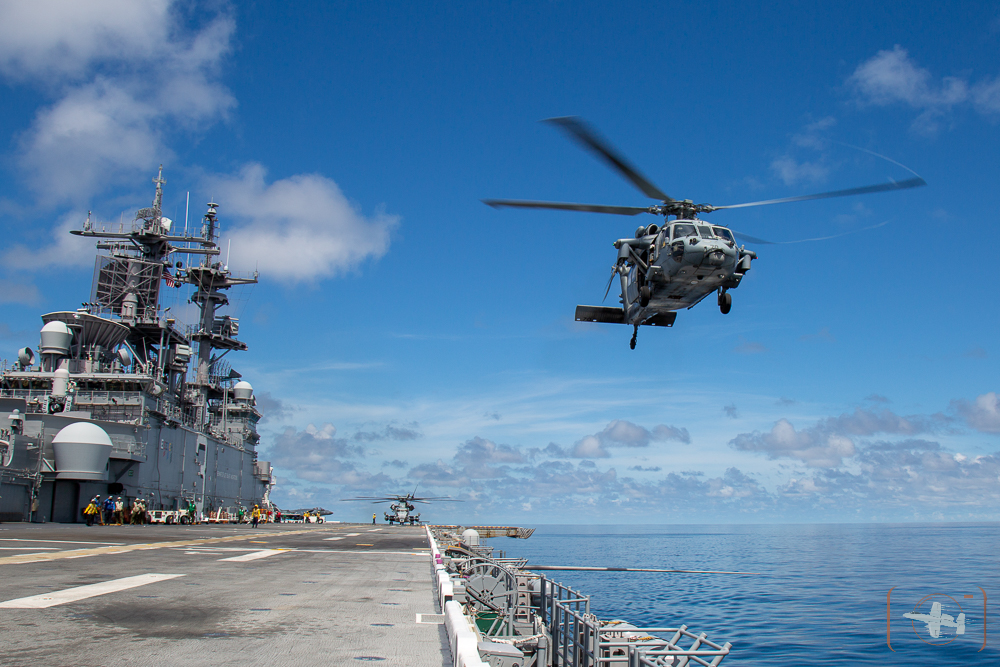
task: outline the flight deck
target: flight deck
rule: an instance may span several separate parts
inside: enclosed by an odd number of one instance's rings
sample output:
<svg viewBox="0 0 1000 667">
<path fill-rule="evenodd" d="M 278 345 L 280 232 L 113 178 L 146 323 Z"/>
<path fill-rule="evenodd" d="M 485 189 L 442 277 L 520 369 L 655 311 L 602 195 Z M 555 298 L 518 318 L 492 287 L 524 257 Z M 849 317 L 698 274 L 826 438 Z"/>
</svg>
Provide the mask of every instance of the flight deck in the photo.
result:
<svg viewBox="0 0 1000 667">
<path fill-rule="evenodd" d="M 448 642 L 428 575 L 430 555 L 424 528 L 349 524 L 265 524 L 255 529 L 246 525 L 134 526 L 37 525 L 0 523 L 0 633 L 4 638 L 4 665 L 144 665 L 351 664 L 355 661 L 407 666 L 451 664 Z"/>
</svg>

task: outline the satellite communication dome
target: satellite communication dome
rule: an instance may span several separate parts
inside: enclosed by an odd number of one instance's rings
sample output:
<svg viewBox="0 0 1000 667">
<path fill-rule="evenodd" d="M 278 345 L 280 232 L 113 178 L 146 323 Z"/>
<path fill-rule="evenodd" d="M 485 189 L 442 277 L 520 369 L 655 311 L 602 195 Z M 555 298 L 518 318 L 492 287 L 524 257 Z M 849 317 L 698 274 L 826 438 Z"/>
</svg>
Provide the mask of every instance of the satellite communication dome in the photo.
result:
<svg viewBox="0 0 1000 667">
<path fill-rule="evenodd" d="M 106 479 L 108 462 L 113 446 L 112 442 L 106 431 L 96 424 L 81 421 L 70 424 L 59 431 L 53 439 L 52 444 L 55 456 L 57 479 L 72 479 L 102 481 Z"/>
<path fill-rule="evenodd" d="M 71 443 L 101 445 L 112 446 L 112 442 L 106 431 L 98 425 L 88 422 L 76 422 L 65 427 L 59 431 L 53 439 L 53 444 L 60 443 Z"/>
<path fill-rule="evenodd" d="M 50 321 L 43 326 L 40 332 L 40 345 L 39 350 L 40 354 L 56 354 L 62 356 L 68 355 L 70 346 L 72 339 L 72 333 L 68 326 L 63 321 Z"/>
<path fill-rule="evenodd" d="M 253 387 L 248 381 L 240 381 L 234 385 L 233 390 L 234 399 L 238 401 L 249 401 L 253 395 Z"/>
<path fill-rule="evenodd" d="M 479 532 L 475 530 L 470 528 L 463 531 L 462 535 L 462 539 L 467 545 L 472 546 L 479 546 L 480 542 L 480 537 Z"/>
</svg>

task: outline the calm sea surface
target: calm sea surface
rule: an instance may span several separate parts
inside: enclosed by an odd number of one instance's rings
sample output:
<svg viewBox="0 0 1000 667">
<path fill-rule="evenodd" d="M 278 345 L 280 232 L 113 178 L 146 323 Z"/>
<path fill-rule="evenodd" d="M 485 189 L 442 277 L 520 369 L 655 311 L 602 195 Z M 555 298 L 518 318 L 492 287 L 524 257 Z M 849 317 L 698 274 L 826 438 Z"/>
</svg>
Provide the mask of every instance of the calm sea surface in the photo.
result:
<svg viewBox="0 0 1000 667">
<path fill-rule="evenodd" d="M 1000 523 L 974 524 L 877 524 L 690 526 L 539 526 L 529 540 L 491 539 L 492 546 L 506 550 L 508 556 L 527 557 L 534 564 L 732 570 L 761 573 L 754 576 L 621 573 L 549 572 L 549 577 L 591 596 L 593 612 L 603 619 L 619 618 L 647 627 L 684 625 L 718 643 L 731 642 L 734 648 L 722 665 L 1000 665 L 1000 572 Z M 924 623 L 902 617 L 908 612 L 930 613 L 932 601 L 942 601 L 942 612 L 957 618 L 960 610 L 965 613 L 965 633 L 957 636 L 955 628 L 942 628 L 940 639 L 931 638 Z"/>
</svg>

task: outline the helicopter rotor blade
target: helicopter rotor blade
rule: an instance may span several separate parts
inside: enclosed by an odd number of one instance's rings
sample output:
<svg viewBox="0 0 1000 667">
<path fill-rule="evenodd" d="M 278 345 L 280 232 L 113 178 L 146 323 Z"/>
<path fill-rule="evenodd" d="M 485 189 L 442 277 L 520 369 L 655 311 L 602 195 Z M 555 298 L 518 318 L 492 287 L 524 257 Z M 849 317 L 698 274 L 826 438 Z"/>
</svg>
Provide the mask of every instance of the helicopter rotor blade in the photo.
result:
<svg viewBox="0 0 1000 667">
<path fill-rule="evenodd" d="M 614 279 L 618 272 L 618 267 L 617 265 L 612 268 L 611 275 L 608 282 L 605 293 L 603 300 L 602 298 L 602 303 L 606 300 L 610 291 L 610 288 L 612 284 Z"/>
<path fill-rule="evenodd" d="M 732 231 L 733 235 L 739 240 L 754 244 L 759 244 L 772 245 L 776 243 L 761 239 L 739 232 Z"/>
<path fill-rule="evenodd" d="M 548 209 L 578 211 L 611 214 L 633 216 L 642 213 L 653 213 L 650 207 L 613 206 L 541 201 L 519 200 L 505 200 L 487 199 L 482 202 L 494 208 L 508 207 L 515 208 L 525 208 Z"/>
<path fill-rule="evenodd" d="M 556 117 L 542 121 L 559 126 L 585 147 L 589 149 L 603 159 L 649 197 L 665 202 L 674 200 L 665 194 L 642 175 L 623 157 L 613 149 L 590 127 L 581 119 L 577 117 Z"/>
<path fill-rule="evenodd" d="M 840 197 L 906 189 L 923 186 L 928 183 L 920 176 L 902 181 L 891 181 L 887 183 L 807 195 L 721 206 L 711 206 L 710 210 L 730 209 L 784 203 Z"/>
</svg>

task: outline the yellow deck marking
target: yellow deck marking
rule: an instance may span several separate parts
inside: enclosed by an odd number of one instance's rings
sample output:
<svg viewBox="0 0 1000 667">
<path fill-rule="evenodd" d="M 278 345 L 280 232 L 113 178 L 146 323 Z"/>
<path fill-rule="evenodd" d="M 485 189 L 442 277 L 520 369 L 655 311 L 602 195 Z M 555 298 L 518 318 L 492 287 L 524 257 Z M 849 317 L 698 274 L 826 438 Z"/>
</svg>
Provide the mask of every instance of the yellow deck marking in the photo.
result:
<svg viewBox="0 0 1000 667">
<path fill-rule="evenodd" d="M 0 565 L 51 561 L 69 558 L 79 558 L 96 555 L 116 553 L 124 553 L 141 550 L 152 550 L 164 548 L 190 547 L 203 544 L 247 540 L 254 538 L 289 535 L 314 532 L 321 532 L 328 529 L 314 529 L 316 528 L 275 533 L 251 533 L 221 537 L 207 538 L 126 545 L 117 544 L 113 546 L 70 550 L 55 552 L 23 554 L 4 557 L 0 557 Z"/>
</svg>

